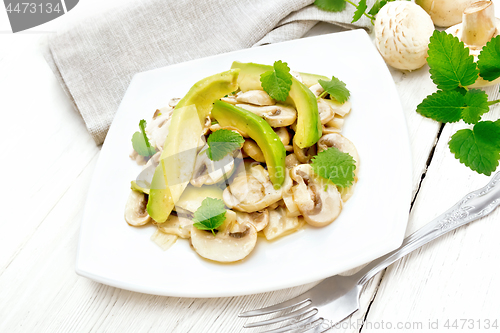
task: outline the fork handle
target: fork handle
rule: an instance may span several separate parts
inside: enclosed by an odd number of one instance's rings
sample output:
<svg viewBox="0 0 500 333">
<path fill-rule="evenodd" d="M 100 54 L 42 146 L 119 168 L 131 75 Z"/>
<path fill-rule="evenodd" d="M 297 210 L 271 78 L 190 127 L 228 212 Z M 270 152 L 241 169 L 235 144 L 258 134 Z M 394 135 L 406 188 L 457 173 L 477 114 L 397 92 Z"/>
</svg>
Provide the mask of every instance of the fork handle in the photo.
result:
<svg viewBox="0 0 500 333">
<path fill-rule="evenodd" d="M 401 258 L 431 241 L 455 229 L 489 214 L 500 204 L 500 170 L 492 178 L 488 184 L 484 187 L 468 194 L 448 210 L 412 234 L 404 239 L 402 245 L 397 249 L 371 262 L 355 275 L 358 279 L 358 285 L 362 286 L 372 278 L 379 272 Z"/>
</svg>

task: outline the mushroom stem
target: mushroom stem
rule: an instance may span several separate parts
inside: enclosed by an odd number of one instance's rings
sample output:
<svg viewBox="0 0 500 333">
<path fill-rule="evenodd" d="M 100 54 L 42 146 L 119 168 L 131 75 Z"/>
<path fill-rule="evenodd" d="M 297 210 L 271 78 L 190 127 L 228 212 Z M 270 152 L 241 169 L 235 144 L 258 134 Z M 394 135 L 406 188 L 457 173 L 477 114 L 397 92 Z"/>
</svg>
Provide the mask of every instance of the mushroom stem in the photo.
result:
<svg viewBox="0 0 500 333">
<path fill-rule="evenodd" d="M 481 48 L 493 37 L 496 32 L 496 21 L 493 1 L 477 1 L 466 8 L 463 13 L 463 26 L 461 38 L 460 38 L 466 45 Z"/>
</svg>

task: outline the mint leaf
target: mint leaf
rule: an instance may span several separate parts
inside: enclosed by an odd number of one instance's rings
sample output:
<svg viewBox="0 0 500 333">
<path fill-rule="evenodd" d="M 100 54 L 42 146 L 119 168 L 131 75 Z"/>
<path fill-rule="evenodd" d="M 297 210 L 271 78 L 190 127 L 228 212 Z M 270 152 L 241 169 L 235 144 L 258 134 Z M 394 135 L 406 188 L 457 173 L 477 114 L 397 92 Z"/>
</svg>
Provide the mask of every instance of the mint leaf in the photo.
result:
<svg viewBox="0 0 500 333">
<path fill-rule="evenodd" d="M 331 81 L 320 80 L 318 81 L 323 88 L 330 96 L 334 98 L 340 103 L 344 103 L 348 99 L 350 95 L 350 91 L 346 88 L 346 84 L 342 81 L 333 76 L 332 77 Z"/>
<path fill-rule="evenodd" d="M 194 214 L 193 221 L 194 222 L 193 226 L 201 230 L 211 230 L 215 235 L 214 229 L 218 228 L 223 224 L 226 218 L 225 216 L 226 212 L 224 202 L 221 200 L 208 197 L 203 200 L 201 205 Z"/>
<path fill-rule="evenodd" d="M 140 120 L 139 124 L 140 132 L 135 132 L 132 137 L 132 141 L 133 149 L 140 155 L 145 157 L 154 155 L 156 152 L 155 148 L 152 147 L 145 132 L 146 122 L 145 120 Z"/>
<path fill-rule="evenodd" d="M 459 92 L 455 90 L 453 91 L 446 91 L 440 90 L 426 97 L 417 107 L 417 112 L 421 114 L 422 116 L 430 118 L 440 122 L 456 122 L 460 120 L 462 116 L 462 108 L 465 102 L 465 97 Z"/>
<path fill-rule="evenodd" d="M 500 77 L 500 35 L 499 35 L 489 41 L 482 49 L 478 59 L 477 65 L 479 69 L 479 75 L 484 79 L 488 81 L 492 81 Z"/>
<path fill-rule="evenodd" d="M 473 84 L 478 77 L 479 72 L 473 58 L 469 53 L 469 51 L 458 38 L 444 32 L 440 32 L 436 30 L 433 34 L 430 39 L 427 61 L 430 67 L 431 78 L 440 90 L 452 90 L 460 86 L 464 87 Z"/>
<path fill-rule="evenodd" d="M 332 12 L 338 12 L 343 11 L 346 7 L 346 1 L 344 0 L 316 0 L 314 3 L 319 9 Z"/>
<path fill-rule="evenodd" d="M 355 161 L 350 154 L 342 152 L 337 147 L 331 147 L 314 156 L 311 165 L 315 173 L 325 179 L 329 180 L 339 187 L 347 187 L 351 186 L 354 180 Z"/>
<path fill-rule="evenodd" d="M 359 20 L 365 12 L 365 11 L 367 8 L 366 0 L 360 0 L 360 1 L 357 7 L 352 20 L 351 23 L 353 23 Z"/>
<path fill-rule="evenodd" d="M 495 122 L 489 121 L 483 121 L 476 124 L 473 129 L 463 129 L 456 132 L 452 137 L 449 143 L 450 150 L 460 162 L 479 173 L 489 176 L 498 167 L 500 156 L 500 120 Z"/>
<path fill-rule="evenodd" d="M 372 7 L 368 13 L 368 14 L 372 15 L 376 15 L 385 4 L 387 4 L 387 1 L 385 0 L 377 0 Z"/>
<path fill-rule="evenodd" d="M 239 134 L 227 129 L 221 129 L 211 133 L 207 140 L 208 148 L 206 152 L 209 158 L 213 161 L 218 161 L 225 157 L 227 154 L 231 153 L 237 149 L 240 148 L 244 141 L 243 137 Z"/>
<path fill-rule="evenodd" d="M 260 79 L 262 87 L 273 99 L 280 101 L 285 101 L 288 96 L 292 83 L 292 76 L 289 72 L 290 70 L 286 63 L 285 63 L 280 60 L 275 62 L 273 66 L 275 70 L 265 72 L 261 74 Z"/>
<path fill-rule="evenodd" d="M 472 89 L 466 92 L 465 99 L 465 107 L 462 112 L 462 117 L 465 122 L 471 124 L 477 123 L 481 118 L 483 114 L 489 111 L 488 98 L 486 92 L 476 89 Z"/>
</svg>

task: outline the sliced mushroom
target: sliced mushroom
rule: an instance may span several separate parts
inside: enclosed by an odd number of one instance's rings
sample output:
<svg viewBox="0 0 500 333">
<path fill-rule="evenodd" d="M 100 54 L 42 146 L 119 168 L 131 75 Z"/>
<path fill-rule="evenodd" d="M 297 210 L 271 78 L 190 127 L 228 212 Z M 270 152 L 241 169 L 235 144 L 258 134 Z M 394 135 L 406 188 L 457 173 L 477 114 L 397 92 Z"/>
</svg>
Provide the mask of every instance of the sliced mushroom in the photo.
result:
<svg viewBox="0 0 500 333">
<path fill-rule="evenodd" d="M 350 112 L 352 106 L 351 102 L 347 101 L 343 103 L 342 104 L 335 100 L 327 99 L 323 100 L 333 108 L 334 114 L 343 117 Z"/>
<path fill-rule="evenodd" d="M 234 262 L 243 259 L 251 253 L 255 246 L 257 241 L 257 232 L 254 226 L 250 223 L 239 224 L 236 217 L 236 213 L 231 211 L 226 211 L 226 219 L 223 225 L 220 227 L 215 235 L 212 232 L 193 228 L 191 232 L 191 242 L 196 252 L 204 258 L 220 262 Z"/>
<path fill-rule="evenodd" d="M 282 236 L 284 236 L 294 232 L 298 230 L 304 226 L 304 220 L 302 217 L 294 216 L 289 216 L 287 213 L 287 209 L 283 207 L 278 207 L 277 209 L 269 212 L 269 223 L 263 230 L 264 235 L 267 240 L 272 240 Z"/>
<path fill-rule="evenodd" d="M 331 147 L 335 147 L 341 151 L 347 153 L 351 155 L 355 161 L 356 168 L 354 171 L 356 177 L 359 169 L 359 155 L 356 148 L 352 142 L 340 134 L 336 133 L 332 133 L 330 134 L 324 135 L 319 139 L 317 144 L 318 148 L 318 152 L 321 152 Z"/>
<path fill-rule="evenodd" d="M 269 219 L 269 213 L 268 208 L 264 210 L 250 213 L 240 212 L 236 211 L 236 214 L 237 222 L 241 225 L 248 223 L 252 224 L 255 228 L 257 232 L 262 230 L 263 229 L 268 225 Z"/>
<path fill-rule="evenodd" d="M 251 90 L 240 94 L 236 97 L 237 102 L 242 103 L 246 103 L 259 106 L 268 106 L 275 105 L 276 103 L 265 91 L 261 90 Z"/>
<path fill-rule="evenodd" d="M 147 159 L 143 156 L 139 155 L 133 148 L 131 152 L 129 155 L 129 157 L 137 163 L 137 165 L 144 165 L 147 163 Z"/>
<path fill-rule="evenodd" d="M 246 104 L 237 104 L 236 106 L 240 107 L 253 113 L 261 117 L 267 121 L 271 127 L 283 127 L 288 126 L 294 123 L 297 117 L 297 111 L 292 107 L 278 104 L 271 106 L 257 106 Z"/>
<path fill-rule="evenodd" d="M 328 127 L 330 126 L 323 125 L 322 128 L 322 135 L 330 134 L 335 133 L 340 133 L 341 131 L 342 130 L 334 127 Z"/>
<path fill-rule="evenodd" d="M 285 164 L 287 168 L 291 168 L 299 164 L 301 164 L 294 153 L 291 154 L 287 155 L 285 159 Z"/>
<path fill-rule="evenodd" d="M 191 230 L 193 225 L 193 221 L 189 218 L 183 216 L 179 216 L 175 214 L 170 214 L 166 221 L 162 223 L 155 223 L 159 231 L 166 234 L 175 235 L 181 238 L 188 239 L 191 235 Z"/>
<path fill-rule="evenodd" d="M 319 99 L 317 103 L 318 103 L 318 110 L 320 118 L 321 124 L 325 124 L 327 123 L 334 118 L 335 114 L 333 109 L 330 104 L 323 99 Z"/>
<path fill-rule="evenodd" d="M 302 215 L 298 207 L 293 198 L 292 188 L 293 184 L 293 180 L 290 176 L 290 170 L 292 169 L 287 167 L 287 169 L 285 173 L 285 179 L 282 188 L 282 195 L 284 203 L 288 211 L 287 214 L 290 217 Z"/>
<path fill-rule="evenodd" d="M 298 147 L 294 140 L 293 145 L 294 153 L 299 161 L 302 163 L 309 163 L 312 158 L 316 155 L 316 145 L 310 146 L 312 147 L 303 148 L 303 149 Z"/>
<path fill-rule="evenodd" d="M 303 80 L 301 74 L 299 72 L 291 71 L 290 70 L 290 74 L 300 82 L 303 83 Z"/>
<path fill-rule="evenodd" d="M 291 138 L 289 133 L 287 129 L 284 127 L 279 127 L 274 129 L 275 132 L 278 136 L 282 142 L 285 146 L 289 144 Z"/>
<path fill-rule="evenodd" d="M 146 132 L 148 136 L 150 144 L 155 147 L 159 150 L 162 151 L 167 136 L 169 131 L 170 122 L 172 117 L 174 108 L 172 107 L 165 107 L 160 109 L 155 112 L 156 117 L 154 117 L 152 121 L 149 122 L 146 128 Z"/>
<path fill-rule="evenodd" d="M 237 98 L 233 95 L 229 95 L 226 97 L 221 98 L 221 100 L 230 104 L 236 105 L 239 102 L 235 99 Z"/>
<path fill-rule="evenodd" d="M 169 102 L 169 106 L 173 108 L 175 108 L 180 100 L 182 99 L 180 98 L 172 98 Z"/>
<path fill-rule="evenodd" d="M 265 159 L 261 149 L 260 148 L 257 144 L 256 142 L 251 139 L 245 139 L 245 141 L 242 149 L 244 153 L 253 159 L 258 162 L 265 163 Z"/>
<path fill-rule="evenodd" d="M 354 192 L 354 189 L 356 185 L 356 183 L 354 183 L 349 187 L 338 188 L 341 195 L 341 198 L 344 203 L 351 198 Z"/>
<path fill-rule="evenodd" d="M 330 121 L 325 124 L 327 127 L 331 127 L 339 129 L 342 129 L 345 120 L 341 117 L 336 115 Z"/>
<path fill-rule="evenodd" d="M 225 157 L 218 161 L 212 161 L 208 156 L 205 151 L 208 147 L 207 143 L 201 151 L 197 156 L 193 175 L 190 181 L 191 184 L 196 187 L 200 187 L 203 185 L 210 185 L 215 184 L 229 177 L 234 168 L 234 159 L 233 155 L 229 154 L 225 156 Z"/>
<path fill-rule="evenodd" d="M 240 134 L 242 137 L 247 138 L 249 137 L 249 135 L 236 127 L 228 126 L 223 127 L 219 125 L 221 124 L 215 123 L 217 124 L 212 124 L 210 127 L 210 131 L 213 132 L 214 132 L 220 129 L 225 129 L 229 130 L 234 131 Z"/>
<path fill-rule="evenodd" d="M 161 248 L 165 251 L 169 249 L 176 241 L 178 237 L 178 236 L 170 234 L 166 234 L 162 232 L 157 229 L 151 237 L 151 240 Z"/>
<path fill-rule="evenodd" d="M 247 170 L 245 174 L 241 174 L 234 178 L 227 188 L 223 191 L 223 199 L 226 205 L 230 208 L 245 212 L 253 212 L 262 210 L 283 198 L 282 197 L 281 189 L 275 189 L 269 178 L 269 173 L 260 165 L 253 165 Z"/>
<path fill-rule="evenodd" d="M 141 226 L 146 224 L 151 221 L 151 218 L 146 210 L 148 198 L 146 194 L 136 191 L 132 190 L 129 195 L 126 205 L 125 210 L 125 214 L 124 216 L 127 223 L 132 226 Z"/>
<path fill-rule="evenodd" d="M 308 88 L 313 92 L 313 94 L 316 96 L 322 95 L 320 94 L 324 92 L 324 91 L 323 87 L 318 83 L 316 84 L 315 84 Z"/>
<path fill-rule="evenodd" d="M 295 182 L 292 188 L 293 197 L 297 206 L 307 223 L 313 226 L 320 227 L 325 226 L 333 222 L 340 214 L 343 205 L 340 194 L 335 185 L 329 183 L 320 177 L 315 175 L 310 164 L 302 164 L 293 168 L 290 172 L 290 176 Z"/>
</svg>

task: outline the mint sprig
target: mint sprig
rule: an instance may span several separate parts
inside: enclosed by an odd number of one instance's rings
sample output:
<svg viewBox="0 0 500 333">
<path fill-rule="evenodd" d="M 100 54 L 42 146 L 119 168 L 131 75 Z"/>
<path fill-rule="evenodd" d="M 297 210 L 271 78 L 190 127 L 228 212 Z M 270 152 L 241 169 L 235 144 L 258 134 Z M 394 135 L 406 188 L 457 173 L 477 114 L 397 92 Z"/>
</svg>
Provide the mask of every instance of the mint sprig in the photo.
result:
<svg viewBox="0 0 500 333">
<path fill-rule="evenodd" d="M 274 99 L 280 101 L 285 101 L 289 94 L 291 88 L 292 82 L 292 76 L 290 73 L 290 69 L 286 63 L 280 60 L 275 62 L 273 66 L 273 70 L 265 72 L 260 76 L 261 85 L 264 90 Z"/>
<path fill-rule="evenodd" d="M 500 77 L 500 38 L 493 39 L 482 48 L 477 64 L 469 53 L 469 49 L 455 37 L 445 32 L 435 31 L 430 40 L 427 62 L 430 68 L 431 78 L 440 90 L 426 97 L 417 107 L 417 112 L 424 116 L 440 122 L 451 123 L 462 120 L 466 123 L 474 125 L 472 129 L 463 129 L 456 132 L 452 137 L 449 143 L 449 149 L 459 161 L 478 173 L 489 175 L 498 167 L 500 156 L 500 120 L 494 121 L 481 121 L 482 115 L 488 112 L 491 105 L 498 104 L 500 100 L 489 101 L 486 92 L 476 89 L 470 89 L 470 85 L 474 84 L 480 75 L 484 78 L 493 80 Z"/>
<path fill-rule="evenodd" d="M 146 134 L 145 128 L 146 126 L 146 122 L 143 118 L 139 123 L 140 132 L 135 132 L 132 137 L 131 141 L 134 149 L 139 155 L 147 157 L 155 154 L 157 150 L 153 147 L 151 145 Z"/>
<path fill-rule="evenodd" d="M 207 140 L 208 148 L 206 151 L 207 156 L 213 161 L 218 161 L 220 160 L 230 153 L 241 147 L 244 142 L 243 137 L 238 133 L 225 129 L 220 129 L 210 134 Z"/>
<path fill-rule="evenodd" d="M 356 167 L 354 158 L 349 154 L 341 151 L 335 147 L 331 147 L 321 152 L 314 156 L 311 165 L 314 172 L 321 177 L 334 183 L 335 185 L 346 188 L 351 186 L 355 179 L 354 171 Z"/>
<path fill-rule="evenodd" d="M 215 230 L 223 224 L 226 218 L 225 216 L 226 212 L 224 203 L 222 200 L 208 197 L 203 200 L 201 205 L 194 214 L 193 221 L 194 222 L 193 226 L 201 230 L 206 230 L 211 231 L 215 235 Z"/>
</svg>

